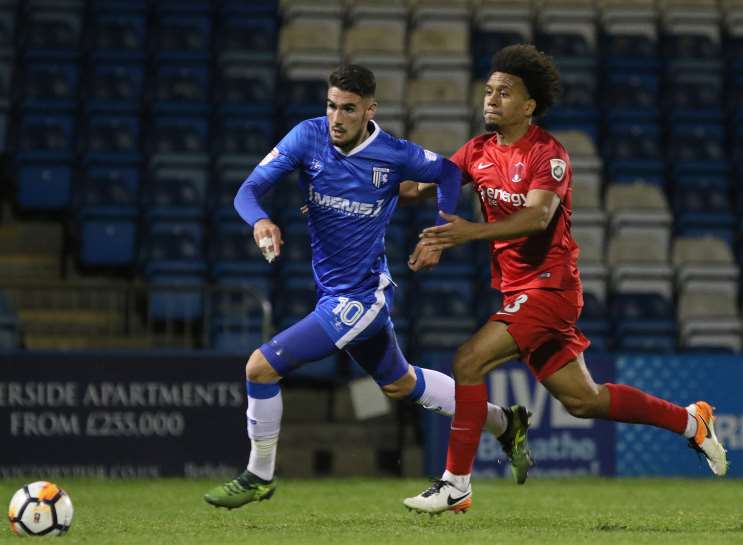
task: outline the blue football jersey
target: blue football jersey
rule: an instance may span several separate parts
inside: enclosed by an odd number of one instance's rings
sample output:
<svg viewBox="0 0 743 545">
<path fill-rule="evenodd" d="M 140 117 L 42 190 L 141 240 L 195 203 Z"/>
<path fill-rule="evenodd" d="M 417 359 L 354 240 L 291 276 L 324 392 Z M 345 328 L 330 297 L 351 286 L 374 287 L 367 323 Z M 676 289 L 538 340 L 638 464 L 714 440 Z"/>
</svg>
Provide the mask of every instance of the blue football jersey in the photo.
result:
<svg viewBox="0 0 743 545">
<path fill-rule="evenodd" d="M 372 120 L 373 130 L 367 140 L 346 154 L 331 143 L 326 116 L 304 121 L 295 126 L 260 163 L 244 183 L 251 184 L 255 195 L 260 196 L 285 175 L 298 169 L 300 173 L 300 186 L 309 209 L 308 228 L 312 251 L 312 265 L 314 278 L 321 295 L 363 295 L 375 291 L 379 285 L 379 274 L 389 275 L 385 252 L 385 229 L 397 205 L 400 182 L 407 180 L 436 183 L 442 175 L 443 164 L 448 160 L 409 141 L 397 138 L 385 132 Z M 453 214 L 457 199 L 455 194 L 449 206 Z M 456 179 L 456 192 L 461 183 Z"/>
</svg>

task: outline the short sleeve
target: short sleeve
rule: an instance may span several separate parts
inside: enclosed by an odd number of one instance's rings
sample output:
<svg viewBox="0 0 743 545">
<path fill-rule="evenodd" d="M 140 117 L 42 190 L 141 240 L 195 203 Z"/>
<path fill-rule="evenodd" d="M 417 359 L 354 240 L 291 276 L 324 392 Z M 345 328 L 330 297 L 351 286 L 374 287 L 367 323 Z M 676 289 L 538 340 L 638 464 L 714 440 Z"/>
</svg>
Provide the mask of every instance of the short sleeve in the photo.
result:
<svg viewBox="0 0 743 545">
<path fill-rule="evenodd" d="M 567 153 L 562 149 L 550 147 L 538 155 L 535 160 L 533 170 L 534 174 L 530 183 L 529 190 L 536 189 L 546 190 L 556 193 L 560 199 L 563 199 L 572 181 L 572 170 Z"/>
<path fill-rule="evenodd" d="M 471 182 L 471 178 L 469 174 L 470 152 L 471 149 L 470 142 L 467 142 L 456 151 L 449 159 L 462 171 L 463 175 L 462 183 L 467 183 Z"/>
<path fill-rule="evenodd" d="M 260 165 L 264 166 L 278 159 L 283 163 L 288 162 L 293 168 L 298 168 L 303 162 L 304 151 L 311 140 L 311 129 L 305 121 L 292 128 L 268 155 L 261 161 Z"/>
<path fill-rule="evenodd" d="M 439 154 L 423 148 L 417 144 L 405 140 L 405 153 L 406 159 L 404 167 L 403 178 L 419 182 L 429 182 L 438 179 L 441 173 L 443 159 Z"/>
</svg>

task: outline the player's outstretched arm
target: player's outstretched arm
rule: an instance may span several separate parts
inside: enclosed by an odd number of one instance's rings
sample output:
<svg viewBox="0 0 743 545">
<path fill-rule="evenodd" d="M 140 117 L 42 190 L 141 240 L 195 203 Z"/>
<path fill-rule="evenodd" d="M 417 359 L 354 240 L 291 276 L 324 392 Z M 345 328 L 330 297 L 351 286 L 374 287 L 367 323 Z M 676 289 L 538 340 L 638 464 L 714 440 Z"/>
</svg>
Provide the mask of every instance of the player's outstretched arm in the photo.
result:
<svg viewBox="0 0 743 545">
<path fill-rule="evenodd" d="M 528 192 L 526 206 L 503 220 L 490 223 L 473 223 L 455 215 L 440 213 L 442 218 L 450 223 L 424 229 L 420 236 L 422 243 L 434 249 L 443 250 L 473 240 L 509 240 L 531 235 L 545 230 L 549 225 L 560 202 L 559 196 L 555 193 L 545 190 L 535 189 Z"/>
</svg>

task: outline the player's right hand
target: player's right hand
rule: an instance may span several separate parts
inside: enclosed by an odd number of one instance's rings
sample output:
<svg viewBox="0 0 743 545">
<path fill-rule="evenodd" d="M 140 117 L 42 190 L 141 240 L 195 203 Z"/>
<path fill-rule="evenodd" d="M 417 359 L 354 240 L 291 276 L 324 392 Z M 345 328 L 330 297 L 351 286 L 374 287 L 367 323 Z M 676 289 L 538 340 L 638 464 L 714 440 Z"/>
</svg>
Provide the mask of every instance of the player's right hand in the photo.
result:
<svg viewBox="0 0 743 545">
<path fill-rule="evenodd" d="M 255 242 L 266 260 L 270 263 L 280 255 L 280 248 L 283 243 L 281 232 L 278 226 L 273 223 L 270 219 L 264 218 L 255 223 L 253 232 Z"/>
<path fill-rule="evenodd" d="M 441 250 L 434 249 L 429 246 L 425 245 L 420 241 L 416 246 L 413 252 L 409 257 L 408 265 L 411 270 L 415 272 L 422 270 L 427 270 L 436 266 L 439 262 L 442 252 Z"/>
</svg>

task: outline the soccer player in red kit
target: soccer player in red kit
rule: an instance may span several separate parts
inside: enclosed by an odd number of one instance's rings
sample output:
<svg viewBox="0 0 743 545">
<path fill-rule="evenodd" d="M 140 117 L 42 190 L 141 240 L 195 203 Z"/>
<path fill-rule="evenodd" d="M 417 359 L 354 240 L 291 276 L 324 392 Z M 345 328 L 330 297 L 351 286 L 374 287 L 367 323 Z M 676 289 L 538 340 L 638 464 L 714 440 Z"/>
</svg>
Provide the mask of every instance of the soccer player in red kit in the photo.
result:
<svg viewBox="0 0 743 545">
<path fill-rule="evenodd" d="M 715 436 L 712 406 L 701 400 L 684 408 L 626 385 L 594 383 L 582 355 L 590 343 L 576 326 L 584 302 L 577 264 L 579 250 L 571 234 L 571 163 L 565 148 L 547 131 L 531 123 L 556 101 L 560 93 L 559 73 L 550 59 L 530 45 L 513 45 L 495 54 L 484 96 L 484 116 L 487 133 L 471 139 L 450 158 L 464 173 L 463 183 L 470 183 L 479 196 L 485 223 L 472 223 L 457 216 L 440 213 L 450 223 L 425 229 L 408 265 L 415 270 L 435 266 L 442 250 L 474 240 L 489 240 L 491 254 L 492 286 L 504 294 L 503 306 L 486 324 L 457 350 L 453 364 L 456 387 L 456 407 L 450 433 L 446 469 L 441 479 L 419 495 L 403 500 L 406 506 L 421 512 L 464 511 L 472 505 L 470 476 L 485 419 L 488 396 L 484 376 L 495 367 L 516 357 L 524 361 L 539 382 L 577 418 L 596 418 L 661 427 L 687 437 L 691 447 L 704 454 L 714 474 L 722 477 L 727 471 L 726 452 Z M 402 190 L 405 198 L 423 197 L 428 192 L 425 184 Z"/>
</svg>

